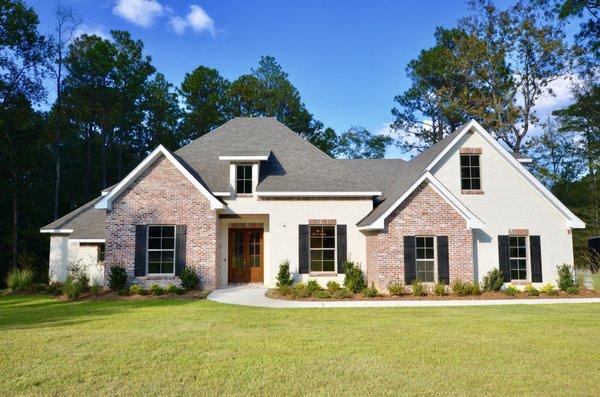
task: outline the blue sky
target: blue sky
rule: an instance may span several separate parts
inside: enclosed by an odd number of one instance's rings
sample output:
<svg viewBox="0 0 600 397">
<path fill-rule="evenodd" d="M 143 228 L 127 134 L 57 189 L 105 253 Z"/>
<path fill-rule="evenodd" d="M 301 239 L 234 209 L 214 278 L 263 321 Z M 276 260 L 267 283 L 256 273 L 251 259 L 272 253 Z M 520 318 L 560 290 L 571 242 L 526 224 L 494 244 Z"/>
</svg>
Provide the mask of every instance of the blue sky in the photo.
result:
<svg viewBox="0 0 600 397">
<path fill-rule="evenodd" d="M 464 0 L 376 1 L 305 1 L 147 0 L 62 0 L 62 4 L 70 6 L 82 17 L 81 31 L 107 35 L 111 29 L 129 30 L 134 38 L 143 40 L 147 54 L 151 56 L 154 64 L 172 83 L 179 85 L 186 73 L 201 65 L 214 67 L 225 77 L 232 80 L 256 65 L 261 55 L 273 55 L 288 73 L 293 84 L 298 88 L 307 107 L 318 120 L 340 132 L 353 125 L 363 126 L 374 132 L 382 130 L 392 119 L 390 111 L 394 105 L 393 98 L 409 86 L 405 71 L 406 64 L 418 55 L 419 51 L 432 45 L 434 29 L 438 26 L 452 27 L 460 17 L 469 13 Z M 53 13 L 57 2 L 50 0 L 24 0 L 36 9 L 41 21 L 40 31 L 50 33 L 53 26 Z M 564 89 L 563 97 L 550 100 L 547 105 L 553 107 L 568 100 Z M 398 157 L 402 153 L 391 147 L 387 157 Z"/>
</svg>

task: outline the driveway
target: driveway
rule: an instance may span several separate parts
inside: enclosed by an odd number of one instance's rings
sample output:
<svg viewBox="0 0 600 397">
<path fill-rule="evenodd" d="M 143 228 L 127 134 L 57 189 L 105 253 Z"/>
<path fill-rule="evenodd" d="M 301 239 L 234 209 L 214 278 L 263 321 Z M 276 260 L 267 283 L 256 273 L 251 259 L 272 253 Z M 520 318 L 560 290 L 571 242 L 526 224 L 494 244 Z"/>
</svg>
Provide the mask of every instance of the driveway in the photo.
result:
<svg viewBox="0 0 600 397">
<path fill-rule="evenodd" d="M 586 303 L 600 303 L 600 298 L 577 298 L 523 299 L 481 300 L 419 300 L 377 301 L 336 301 L 332 300 L 322 301 L 297 301 L 273 299 L 265 296 L 267 288 L 261 285 L 250 285 L 226 286 L 214 291 L 209 295 L 208 299 L 220 303 L 269 308 L 311 308 L 388 307 L 430 307 L 465 306 L 523 305 L 554 304 L 571 303 L 575 304 Z"/>
</svg>

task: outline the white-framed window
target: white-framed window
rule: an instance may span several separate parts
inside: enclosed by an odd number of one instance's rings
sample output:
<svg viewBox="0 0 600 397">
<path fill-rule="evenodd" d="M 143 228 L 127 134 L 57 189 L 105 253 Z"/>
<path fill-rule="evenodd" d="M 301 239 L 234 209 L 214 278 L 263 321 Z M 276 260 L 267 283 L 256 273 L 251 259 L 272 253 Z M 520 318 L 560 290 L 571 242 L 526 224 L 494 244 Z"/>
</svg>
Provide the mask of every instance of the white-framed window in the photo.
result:
<svg viewBox="0 0 600 397">
<path fill-rule="evenodd" d="M 175 270 L 175 225 L 149 225 L 147 232 L 147 274 L 174 274 Z"/>
<path fill-rule="evenodd" d="M 527 280 L 527 238 L 524 236 L 509 236 L 509 256 L 510 274 L 512 280 Z"/>
<path fill-rule="evenodd" d="M 335 261 L 336 259 L 336 225 L 311 225 L 310 228 L 309 259 L 310 267 L 310 272 L 336 272 L 336 267 Z"/>
<path fill-rule="evenodd" d="M 241 194 L 252 194 L 252 165 L 244 164 L 240 165 L 236 165 L 236 193 Z"/>
<path fill-rule="evenodd" d="M 435 236 L 416 236 L 416 240 L 415 244 L 416 250 L 416 279 L 422 282 L 435 282 L 436 257 L 435 246 Z"/>
<path fill-rule="evenodd" d="M 481 190 L 480 160 L 480 154 L 460 154 L 461 178 L 461 190 Z"/>
</svg>

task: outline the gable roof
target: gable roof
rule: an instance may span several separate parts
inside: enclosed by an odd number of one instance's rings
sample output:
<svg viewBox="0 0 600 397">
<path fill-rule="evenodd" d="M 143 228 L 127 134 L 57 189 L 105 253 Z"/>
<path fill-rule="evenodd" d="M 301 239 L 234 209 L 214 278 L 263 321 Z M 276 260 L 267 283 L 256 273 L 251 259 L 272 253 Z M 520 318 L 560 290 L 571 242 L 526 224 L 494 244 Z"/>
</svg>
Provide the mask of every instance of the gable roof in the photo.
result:
<svg viewBox="0 0 600 397">
<path fill-rule="evenodd" d="M 62 233 L 69 234 L 69 238 L 76 239 L 106 239 L 105 214 L 105 210 L 99 209 L 95 209 L 94 206 L 102 197 L 100 196 L 78 208 L 64 216 L 41 228 L 39 232 L 58 234 Z"/>
<path fill-rule="evenodd" d="M 410 161 L 409 166 L 399 178 L 395 181 L 388 198 L 377 207 L 356 225 L 365 230 L 379 229 L 383 228 L 383 221 L 387 215 L 403 202 L 399 199 L 409 197 L 405 193 L 410 190 L 414 190 L 416 181 L 425 174 L 430 172 L 466 133 L 470 131 L 477 132 L 495 150 L 548 202 L 566 219 L 567 228 L 584 228 L 585 224 L 576 216 L 550 192 L 521 164 L 519 160 L 503 147 L 475 120 L 471 120 L 460 127 L 430 148 Z"/>
<path fill-rule="evenodd" d="M 219 209 L 224 207 L 224 204 L 211 193 L 204 185 L 200 177 L 194 170 L 189 168 L 186 164 L 181 161 L 169 151 L 161 145 L 160 145 L 152 152 L 120 182 L 111 189 L 107 194 L 102 196 L 93 208 L 106 210 L 111 208 L 112 201 L 116 198 L 130 185 L 152 164 L 159 158 L 163 156 L 174 165 L 195 188 L 209 200 L 212 209 Z"/>
</svg>

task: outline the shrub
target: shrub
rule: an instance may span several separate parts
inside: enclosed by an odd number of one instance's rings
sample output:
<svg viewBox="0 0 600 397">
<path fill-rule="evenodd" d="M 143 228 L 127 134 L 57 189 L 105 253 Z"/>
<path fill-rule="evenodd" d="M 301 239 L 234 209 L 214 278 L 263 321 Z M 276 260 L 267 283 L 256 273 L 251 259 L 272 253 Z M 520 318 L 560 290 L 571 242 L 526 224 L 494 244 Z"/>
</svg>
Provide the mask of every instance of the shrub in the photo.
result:
<svg viewBox="0 0 600 397">
<path fill-rule="evenodd" d="M 470 295 L 474 295 L 475 296 L 480 295 L 482 291 L 481 290 L 480 285 L 477 283 L 466 283 L 469 285 L 470 289 Z"/>
<path fill-rule="evenodd" d="M 316 291 L 318 291 L 322 289 L 318 282 L 319 281 L 312 279 L 314 280 L 308 280 L 307 284 L 306 285 L 307 294 L 309 295 L 313 295 Z"/>
<path fill-rule="evenodd" d="M 303 298 L 305 298 L 309 296 L 308 291 L 307 293 L 307 288 L 306 284 L 302 283 L 298 283 L 293 286 L 293 287 L 291 292 L 294 299 Z"/>
<path fill-rule="evenodd" d="M 435 296 L 442 296 L 446 295 L 446 285 L 443 283 L 436 283 L 433 290 Z"/>
<path fill-rule="evenodd" d="M 541 292 L 532 285 L 527 285 L 524 289 L 525 292 L 528 293 L 529 296 L 539 296 Z"/>
<path fill-rule="evenodd" d="M 378 290 L 376 288 L 372 282 L 371 286 L 363 289 L 362 293 L 364 297 L 368 297 L 369 298 L 378 296 L 379 294 Z"/>
<path fill-rule="evenodd" d="M 426 294 L 427 294 L 423 285 L 420 281 L 416 280 L 412 282 L 412 291 L 413 295 L 418 296 L 426 296 Z"/>
<path fill-rule="evenodd" d="M 156 284 L 152 284 L 149 289 L 148 292 L 154 295 L 162 295 L 164 291 L 163 288 Z"/>
<path fill-rule="evenodd" d="M 557 266 L 558 278 L 557 283 L 558 281 L 558 286 L 560 290 L 565 291 L 570 287 L 574 286 L 573 274 L 571 266 L 564 264 Z"/>
<path fill-rule="evenodd" d="M 6 282 L 8 288 L 14 291 L 20 291 L 25 290 L 30 288 L 33 282 L 34 273 L 28 268 L 20 269 L 14 268 L 9 271 Z"/>
<path fill-rule="evenodd" d="M 289 269 L 290 263 L 289 265 L 289 260 L 286 259 L 281 262 L 279 266 L 279 270 L 276 278 L 277 280 L 277 287 L 287 286 L 291 286 L 293 283 L 293 279 L 290 273 Z"/>
<path fill-rule="evenodd" d="M 147 290 L 140 286 L 136 285 L 131 285 L 129 289 L 130 294 L 135 295 L 145 295 L 147 294 Z"/>
<path fill-rule="evenodd" d="M 129 294 L 129 290 L 126 289 L 126 288 L 122 288 L 117 290 L 117 294 L 120 296 L 128 296 Z"/>
<path fill-rule="evenodd" d="M 335 294 L 341 287 L 339 283 L 336 281 L 330 280 L 332 281 L 327 282 L 326 285 L 327 289 L 331 294 Z"/>
<path fill-rule="evenodd" d="M 552 284 L 549 283 L 545 285 L 540 289 L 540 293 L 551 296 L 554 295 L 558 295 L 559 291 L 557 289 L 556 290 Z"/>
<path fill-rule="evenodd" d="M 331 298 L 331 295 L 329 291 L 327 290 L 318 290 L 314 292 L 314 297 L 318 299 L 327 299 Z"/>
<path fill-rule="evenodd" d="M 512 285 L 508 285 L 505 289 L 504 291 L 507 295 L 511 296 L 515 296 L 519 292 L 517 288 L 516 287 Z"/>
<path fill-rule="evenodd" d="M 195 289 L 199 281 L 198 276 L 194 270 L 186 266 L 182 270 L 179 276 L 180 278 L 182 287 L 186 290 L 191 290 Z"/>
<path fill-rule="evenodd" d="M 127 284 L 128 280 L 128 276 L 126 271 L 124 267 L 120 266 L 110 266 L 110 273 L 108 277 L 108 282 L 110 289 L 117 291 L 125 288 Z"/>
<path fill-rule="evenodd" d="M 567 288 L 566 291 L 569 294 L 579 294 L 579 288 L 575 286 L 571 286 Z"/>
<path fill-rule="evenodd" d="M 91 286 L 90 290 L 93 295 L 100 295 L 102 292 L 102 286 L 95 283 Z"/>
<path fill-rule="evenodd" d="M 340 289 L 336 291 L 333 295 L 334 298 L 339 299 L 347 299 L 352 297 L 353 296 L 352 292 L 345 288 L 340 288 Z"/>
<path fill-rule="evenodd" d="M 471 294 L 473 289 L 473 287 L 472 283 L 466 282 L 464 282 L 460 280 L 455 280 L 452 285 L 452 290 L 455 295 L 460 296 L 466 296 Z"/>
<path fill-rule="evenodd" d="M 600 293 L 600 272 L 598 273 L 596 273 L 591 276 L 593 290 Z"/>
<path fill-rule="evenodd" d="M 390 282 L 388 285 L 388 291 L 391 296 L 401 296 L 405 294 L 405 286 L 404 284 L 400 282 L 394 281 L 395 282 Z"/>
<path fill-rule="evenodd" d="M 585 276 L 582 274 L 578 274 L 575 276 L 574 285 L 580 289 L 581 289 L 585 288 Z"/>
<path fill-rule="evenodd" d="M 281 295 L 286 296 L 291 294 L 292 288 L 292 287 L 288 285 L 284 285 L 279 287 L 278 286 L 278 290 Z"/>
<path fill-rule="evenodd" d="M 73 277 L 74 280 L 80 284 L 82 291 L 88 290 L 89 284 L 89 278 L 87 274 L 87 269 L 81 264 L 81 260 L 70 262 L 68 267 L 69 275 Z"/>
<path fill-rule="evenodd" d="M 496 268 L 492 268 L 483 279 L 483 290 L 487 292 L 495 292 L 500 291 L 504 283 L 504 277 L 501 271 Z"/>
<path fill-rule="evenodd" d="M 180 295 L 184 293 L 186 291 L 182 288 L 178 287 L 171 283 L 165 287 L 164 292 L 167 293 L 176 294 Z"/>
<path fill-rule="evenodd" d="M 344 262 L 344 268 L 345 274 L 344 285 L 347 289 L 354 293 L 361 291 L 366 287 L 363 274 L 361 269 L 352 262 Z"/>
<path fill-rule="evenodd" d="M 46 289 L 49 294 L 54 295 L 58 295 L 62 293 L 63 285 L 62 283 L 55 281 L 53 281 L 48 284 L 47 289 Z"/>
<path fill-rule="evenodd" d="M 71 275 L 68 275 L 62 287 L 62 292 L 70 299 L 78 298 L 80 294 L 84 292 L 83 285 Z"/>
</svg>

